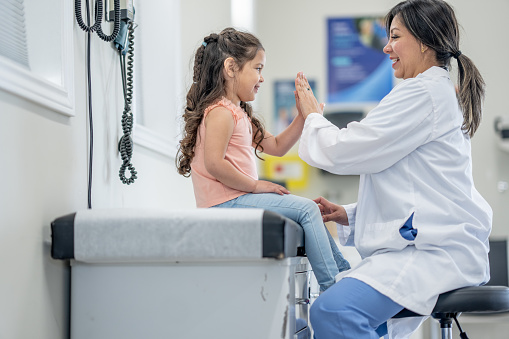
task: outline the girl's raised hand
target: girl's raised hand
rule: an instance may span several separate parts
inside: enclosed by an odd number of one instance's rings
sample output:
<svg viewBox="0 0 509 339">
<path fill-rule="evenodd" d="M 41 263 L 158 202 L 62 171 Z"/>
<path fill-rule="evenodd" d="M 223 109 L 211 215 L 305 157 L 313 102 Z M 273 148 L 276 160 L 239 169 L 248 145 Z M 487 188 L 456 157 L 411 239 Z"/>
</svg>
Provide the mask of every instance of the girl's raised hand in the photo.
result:
<svg viewBox="0 0 509 339">
<path fill-rule="evenodd" d="M 305 118 L 311 113 L 316 113 L 323 114 L 323 111 L 325 104 L 321 103 L 320 105 L 315 97 L 307 79 L 304 75 L 303 72 L 299 72 L 295 80 L 296 94 L 296 100 L 297 108 L 300 114 Z"/>
<path fill-rule="evenodd" d="M 273 183 L 268 181 L 261 180 L 257 180 L 256 183 L 254 190 L 250 193 L 276 193 L 280 195 L 289 194 L 291 193 L 284 187 L 278 184 Z"/>
</svg>

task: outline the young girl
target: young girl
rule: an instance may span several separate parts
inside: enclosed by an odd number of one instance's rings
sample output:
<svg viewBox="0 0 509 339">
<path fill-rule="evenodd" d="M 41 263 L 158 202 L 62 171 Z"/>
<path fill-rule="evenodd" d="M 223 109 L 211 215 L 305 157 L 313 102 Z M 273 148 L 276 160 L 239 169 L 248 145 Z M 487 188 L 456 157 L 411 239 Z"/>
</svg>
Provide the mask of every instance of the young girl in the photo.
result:
<svg viewBox="0 0 509 339">
<path fill-rule="evenodd" d="M 299 114 L 285 130 L 275 137 L 265 130 L 260 121 L 253 115 L 251 106 L 247 102 L 254 100 L 263 79 L 261 73 L 265 63 L 265 51 L 259 40 L 251 34 L 228 28 L 219 33 L 207 36 L 195 54 L 193 82 L 187 96 L 187 106 L 183 115 L 185 126 L 177 158 L 178 172 L 185 176 L 191 175 L 198 208 L 218 207 L 223 208 L 260 208 L 278 213 L 299 223 L 304 228 L 306 253 L 322 292 L 335 283 L 335 275 L 351 267 L 343 257 L 323 223 L 320 211 L 316 203 L 311 200 L 293 195 L 283 186 L 268 181 L 258 180 L 255 160 L 256 150 L 270 155 L 283 156 L 293 146 L 300 136 L 304 123 L 303 117 Z"/>
</svg>

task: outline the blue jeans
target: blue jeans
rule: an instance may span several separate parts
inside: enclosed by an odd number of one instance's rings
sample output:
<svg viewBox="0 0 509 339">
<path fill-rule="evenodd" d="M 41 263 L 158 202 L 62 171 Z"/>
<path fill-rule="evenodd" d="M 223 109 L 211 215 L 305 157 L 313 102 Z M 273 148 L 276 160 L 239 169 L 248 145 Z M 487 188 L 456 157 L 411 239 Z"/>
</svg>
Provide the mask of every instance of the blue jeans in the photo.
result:
<svg viewBox="0 0 509 339">
<path fill-rule="evenodd" d="M 335 283 L 335 276 L 340 272 L 350 268 L 350 266 L 339 250 L 334 240 L 323 223 L 320 211 L 316 203 L 309 199 L 289 194 L 285 195 L 281 195 L 273 193 L 267 193 L 253 194 L 249 193 L 226 202 L 212 207 L 227 208 L 259 208 L 278 213 L 300 224 L 304 230 L 306 254 L 310 263 L 321 290 L 324 291 Z"/>
<path fill-rule="evenodd" d="M 387 334 L 387 320 L 391 318 L 402 310 L 404 307 L 396 303 L 367 284 L 359 280 L 352 278 L 344 278 L 319 296 L 314 302 L 310 311 L 310 319 L 313 330 L 315 339 L 378 339 Z"/>
</svg>

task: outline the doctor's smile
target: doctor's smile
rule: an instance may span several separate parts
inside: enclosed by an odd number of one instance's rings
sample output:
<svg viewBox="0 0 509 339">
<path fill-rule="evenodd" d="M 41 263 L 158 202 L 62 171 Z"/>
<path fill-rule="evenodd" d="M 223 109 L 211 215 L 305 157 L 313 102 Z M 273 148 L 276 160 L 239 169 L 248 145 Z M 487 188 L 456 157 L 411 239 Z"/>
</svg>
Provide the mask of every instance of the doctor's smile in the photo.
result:
<svg viewBox="0 0 509 339">
<path fill-rule="evenodd" d="M 401 21 L 400 15 L 396 15 L 392 21 L 389 32 L 387 45 L 383 48 L 383 52 L 389 55 L 392 62 L 392 66 L 396 78 L 406 79 L 415 77 L 436 64 L 436 60 L 430 52 L 427 46 L 416 38 L 411 33 Z"/>
</svg>

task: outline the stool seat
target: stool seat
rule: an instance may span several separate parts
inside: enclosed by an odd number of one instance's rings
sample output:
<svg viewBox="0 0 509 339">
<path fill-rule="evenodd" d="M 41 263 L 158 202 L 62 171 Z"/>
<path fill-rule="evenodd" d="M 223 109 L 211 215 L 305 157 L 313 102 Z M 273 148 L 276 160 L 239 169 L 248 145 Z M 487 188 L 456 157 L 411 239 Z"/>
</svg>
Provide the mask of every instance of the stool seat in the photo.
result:
<svg viewBox="0 0 509 339">
<path fill-rule="evenodd" d="M 509 311 L 509 287 L 501 286 L 473 286 L 471 287 L 466 287 L 447 292 L 440 295 L 432 312 L 432 316 L 439 313 L 501 313 Z M 393 318 L 400 318 L 416 316 L 423 316 L 406 309 L 404 309 Z"/>
<path fill-rule="evenodd" d="M 468 338 L 464 332 L 463 333 L 456 318 L 462 313 L 479 314 L 489 314 L 509 312 L 509 287 L 503 286 L 475 286 L 471 287 L 466 287 L 454 290 L 444 293 L 439 296 L 436 304 L 431 314 L 431 316 L 439 321 L 441 326 L 443 339 L 452 339 L 452 319 L 456 321 L 460 331 L 460 338 Z M 401 318 L 423 316 L 407 309 L 404 309 L 392 318 Z"/>
<path fill-rule="evenodd" d="M 500 313 L 509 311 L 509 288 L 504 286 L 476 286 L 472 287 L 467 287 L 441 294 L 432 313 L 453 313 L 457 312 L 466 313 Z"/>
</svg>

